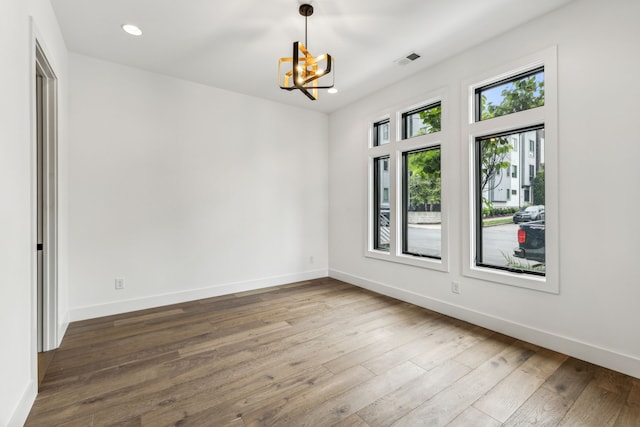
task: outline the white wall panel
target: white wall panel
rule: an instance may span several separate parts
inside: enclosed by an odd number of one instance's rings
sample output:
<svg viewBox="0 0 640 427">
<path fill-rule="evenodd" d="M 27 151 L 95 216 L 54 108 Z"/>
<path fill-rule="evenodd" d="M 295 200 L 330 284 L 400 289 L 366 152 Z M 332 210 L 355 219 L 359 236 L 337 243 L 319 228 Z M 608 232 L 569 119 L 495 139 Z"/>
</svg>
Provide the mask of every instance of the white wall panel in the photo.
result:
<svg viewBox="0 0 640 427">
<path fill-rule="evenodd" d="M 328 116 L 74 54 L 70 56 L 71 86 L 70 207 L 71 311 L 73 320 L 157 305 L 323 276 L 327 275 L 328 198 L 327 165 Z M 125 289 L 116 291 L 113 283 L 117 277 L 125 278 Z"/>
</svg>

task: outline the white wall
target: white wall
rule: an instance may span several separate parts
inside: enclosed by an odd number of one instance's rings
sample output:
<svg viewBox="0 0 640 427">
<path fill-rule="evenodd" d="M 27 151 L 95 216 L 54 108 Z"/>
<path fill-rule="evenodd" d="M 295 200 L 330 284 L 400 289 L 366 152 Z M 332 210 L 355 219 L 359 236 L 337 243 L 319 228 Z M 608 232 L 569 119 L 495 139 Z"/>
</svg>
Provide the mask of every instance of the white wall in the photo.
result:
<svg viewBox="0 0 640 427">
<path fill-rule="evenodd" d="M 71 317 L 75 320 L 328 275 L 328 195 L 327 164 L 328 116 L 135 69 L 83 56 L 71 54 L 70 118 L 72 123 L 69 153 L 69 197 L 70 295 Z M 117 277 L 124 277 L 126 289 L 115 291 L 113 283 Z"/>
<path fill-rule="evenodd" d="M 34 263 L 35 256 L 33 170 L 35 152 L 32 137 L 32 83 L 35 72 L 33 66 L 34 56 L 34 37 L 38 38 L 58 77 L 59 99 L 59 120 L 60 166 L 65 166 L 66 125 L 66 77 L 67 57 L 66 48 L 49 2 L 45 0 L 3 0 L 0 5 L 0 94 L 0 192 L 3 201 L 0 210 L 0 314 L 0 341 L 4 350 L 0 354 L 0 426 L 22 425 L 35 398 L 37 385 L 36 330 Z M 66 240 L 61 236 L 59 283 L 61 297 L 59 305 L 60 317 L 59 331 L 65 331 L 67 288 Z M 60 231 L 63 236 L 66 232 L 66 194 L 63 189 L 60 194 Z M 67 184 L 64 172 L 60 178 L 62 187 Z"/>
<path fill-rule="evenodd" d="M 331 115 L 330 120 L 329 190 L 330 198 L 330 274 L 336 277 L 615 369 L 640 377 L 640 336 L 638 332 L 640 291 L 637 264 L 640 254 L 640 222 L 634 216 L 640 209 L 637 186 L 640 181 L 640 142 L 635 124 L 639 112 L 640 87 L 636 84 L 640 62 L 638 53 L 640 2 L 633 0 L 600 1 L 585 0 L 576 2 L 444 62 Z M 464 194 L 461 125 L 463 110 L 461 91 L 462 82 L 487 71 L 554 45 L 558 45 L 559 109 L 559 156 L 560 294 L 556 295 L 462 277 L 463 219 L 467 218 L 460 194 Z M 450 272 L 444 273 L 364 258 L 367 181 L 367 142 L 369 121 L 384 109 L 438 88 L 446 88 L 452 121 L 451 138 L 443 144 L 448 153 L 443 165 L 450 205 Z M 461 295 L 450 292 L 452 280 L 461 281 Z"/>
</svg>

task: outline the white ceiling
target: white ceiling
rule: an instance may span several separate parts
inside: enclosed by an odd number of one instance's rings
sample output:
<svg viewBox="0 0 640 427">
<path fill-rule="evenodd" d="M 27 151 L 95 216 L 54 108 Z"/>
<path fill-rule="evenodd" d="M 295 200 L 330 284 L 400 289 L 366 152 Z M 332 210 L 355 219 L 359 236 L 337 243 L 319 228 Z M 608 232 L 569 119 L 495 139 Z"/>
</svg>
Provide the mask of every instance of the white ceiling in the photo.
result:
<svg viewBox="0 0 640 427">
<path fill-rule="evenodd" d="M 51 0 L 67 45 L 71 51 L 224 89 L 324 112 L 334 111 L 376 90 L 389 85 L 462 51 L 572 1 L 568 0 L 313 0 L 314 14 L 308 20 L 308 47 L 312 54 L 330 53 L 335 59 L 335 81 L 340 93 L 332 95 L 322 91 L 318 100 L 313 102 L 297 91 L 283 91 L 277 85 L 277 58 L 292 56 L 292 41 L 304 40 L 304 19 L 298 12 L 299 0 Z M 132 37 L 121 30 L 122 23 L 133 23 L 141 27 L 144 33 L 141 37 Z M 422 57 L 406 66 L 397 65 L 394 61 L 414 51 Z"/>
</svg>

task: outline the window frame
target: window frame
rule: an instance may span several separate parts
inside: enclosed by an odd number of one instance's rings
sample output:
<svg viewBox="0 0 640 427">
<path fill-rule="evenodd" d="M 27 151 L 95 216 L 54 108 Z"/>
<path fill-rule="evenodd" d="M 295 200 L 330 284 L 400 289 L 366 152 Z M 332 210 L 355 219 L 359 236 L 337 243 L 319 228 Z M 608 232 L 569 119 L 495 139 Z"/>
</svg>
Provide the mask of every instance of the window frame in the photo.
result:
<svg viewBox="0 0 640 427">
<path fill-rule="evenodd" d="M 474 256 L 477 267 L 487 268 L 521 274 L 528 274 L 534 276 L 540 276 L 544 277 L 547 274 L 534 271 L 529 271 L 523 272 L 517 269 L 482 263 L 478 263 L 477 259 L 482 257 L 483 248 L 482 243 L 482 239 L 484 231 L 482 215 L 482 190 L 480 187 L 481 164 L 480 166 L 480 142 L 489 138 L 498 138 L 502 136 L 510 136 L 514 134 L 519 134 L 540 129 L 544 129 L 544 125 L 540 125 L 523 128 L 510 130 L 500 134 L 484 135 L 475 139 L 474 150 L 474 179 L 475 187 L 474 192 L 476 213 L 473 213 L 475 222 L 475 248 Z M 530 188 L 525 188 L 525 201 L 529 201 Z M 532 164 L 529 168 L 534 167 Z"/>
<path fill-rule="evenodd" d="M 408 161 L 407 157 L 409 154 L 432 150 L 440 150 L 440 156 L 442 156 L 442 146 L 438 144 L 416 149 L 404 151 L 401 154 L 402 172 L 401 187 L 402 191 L 401 198 L 402 202 L 401 219 L 401 246 L 400 250 L 402 255 L 435 260 L 442 260 L 442 225 L 441 228 L 441 244 L 440 251 L 441 253 L 439 257 L 408 252 L 408 204 L 409 188 L 407 168 L 408 168 Z M 440 166 L 440 172 L 442 176 L 442 160 Z M 442 200 L 442 187 L 440 197 Z M 442 203 L 441 205 L 441 212 L 442 210 Z"/>
<path fill-rule="evenodd" d="M 523 70 L 515 74 L 508 74 L 507 76 L 503 76 L 501 79 L 488 84 L 478 85 L 474 87 L 474 100 L 475 104 L 474 109 L 474 118 L 475 122 L 479 122 L 483 121 L 492 120 L 498 117 L 503 117 L 499 116 L 487 119 L 482 119 L 481 102 L 481 95 L 483 90 L 491 89 L 529 77 L 533 76 L 544 70 L 544 64 L 543 64 L 535 68 Z M 546 102 L 546 91 L 545 93 L 545 104 Z M 510 113 L 506 115 L 514 114 L 515 113 Z M 533 107 L 537 109 L 541 107 Z M 526 109 L 521 111 L 527 111 Z"/>
<path fill-rule="evenodd" d="M 389 142 L 385 143 L 380 143 L 379 136 L 380 132 L 379 130 L 381 126 L 387 124 L 390 126 L 390 118 L 388 117 L 373 123 L 372 144 L 373 147 L 388 145 L 391 141 L 391 135 L 390 128 L 388 133 L 389 138 Z"/>
<path fill-rule="evenodd" d="M 462 148 L 462 161 L 463 187 L 463 210 L 467 218 L 463 221 L 463 276 L 500 284 L 556 294 L 560 292 L 559 275 L 558 162 L 557 45 L 508 63 L 463 82 L 461 90 L 463 106 L 463 114 L 461 132 L 465 141 Z M 477 215 L 478 209 L 475 155 L 476 139 L 514 131 L 541 125 L 545 128 L 545 276 L 501 270 L 495 268 L 476 265 L 477 232 L 478 224 Z M 477 89 L 502 82 L 508 81 L 518 76 L 524 76 L 544 66 L 545 80 L 545 104 L 541 106 L 485 120 L 476 121 L 476 109 L 478 105 L 476 94 Z"/>
<path fill-rule="evenodd" d="M 364 257 L 445 272 L 449 272 L 448 216 L 447 187 L 449 180 L 447 171 L 456 169 L 447 166 L 448 152 L 445 142 L 448 138 L 450 129 L 447 105 L 447 89 L 443 88 L 414 98 L 402 104 L 389 107 L 369 121 L 368 170 L 367 214 Z M 438 146 L 441 150 L 441 259 L 406 254 L 402 253 L 402 159 L 403 152 L 415 150 Z M 390 156 L 390 228 L 391 236 L 389 252 L 374 249 L 373 242 L 373 190 L 374 159 L 385 156 Z M 440 131 L 403 139 L 402 113 L 439 105 L 441 106 L 441 127 Z M 374 125 L 386 119 L 390 119 L 389 126 L 390 144 L 374 145 Z"/>
<path fill-rule="evenodd" d="M 373 158 L 373 205 L 371 211 L 372 216 L 371 219 L 374 225 L 371 231 L 372 233 L 371 237 L 374 251 L 385 253 L 390 252 L 391 246 L 389 241 L 389 248 L 387 249 L 382 248 L 380 242 L 380 217 L 379 206 L 381 205 L 380 196 L 380 186 L 381 179 L 379 171 L 379 167 L 376 167 L 377 162 L 387 160 L 387 164 L 390 160 L 389 156 L 381 156 Z M 388 228 L 391 228 L 390 224 Z"/>
<path fill-rule="evenodd" d="M 437 101 L 429 104 L 421 105 L 421 106 L 401 113 L 400 125 L 401 127 L 401 139 L 406 140 L 421 136 L 421 135 L 408 136 L 408 118 L 413 115 L 422 112 L 427 111 L 434 108 L 441 107 L 442 112 L 442 105 L 441 101 Z M 438 131 L 429 133 L 437 133 L 442 131 L 442 128 Z"/>
</svg>

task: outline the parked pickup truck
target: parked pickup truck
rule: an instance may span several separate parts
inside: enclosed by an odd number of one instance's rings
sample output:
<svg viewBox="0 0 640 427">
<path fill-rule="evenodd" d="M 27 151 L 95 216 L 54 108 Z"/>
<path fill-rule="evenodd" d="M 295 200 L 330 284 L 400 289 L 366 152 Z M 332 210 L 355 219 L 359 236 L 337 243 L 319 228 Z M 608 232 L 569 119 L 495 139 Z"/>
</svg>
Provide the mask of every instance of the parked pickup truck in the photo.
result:
<svg viewBox="0 0 640 427">
<path fill-rule="evenodd" d="M 545 220 L 533 221 L 520 224 L 517 236 L 519 247 L 514 249 L 514 257 L 522 258 L 543 263 L 545 262 Z"/>
</svg>

